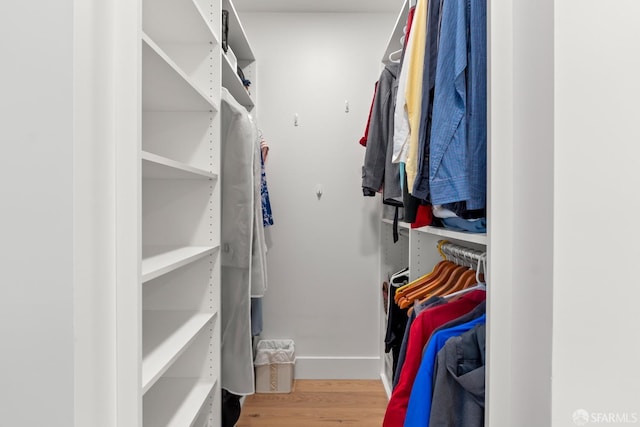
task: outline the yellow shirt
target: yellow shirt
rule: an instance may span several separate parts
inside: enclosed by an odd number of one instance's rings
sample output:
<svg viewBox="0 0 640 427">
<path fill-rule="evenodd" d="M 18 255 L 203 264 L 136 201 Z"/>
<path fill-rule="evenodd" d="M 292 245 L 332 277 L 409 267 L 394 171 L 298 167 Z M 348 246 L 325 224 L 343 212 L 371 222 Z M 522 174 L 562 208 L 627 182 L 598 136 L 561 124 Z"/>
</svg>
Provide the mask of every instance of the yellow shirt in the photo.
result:
<svg viewBox="0 0 640 427">
<path fill-rule="evenodd" d="M 410 37 L 414 37 L 410 52 L 407 52 L 409 56 L 409 65 L 405 97 L 406 95 L 406 106 L 409 123 L 409 144 L 406 163 L 407 183 L 409 192 L 412 192 L 417 172 L 418 151 L 419 147 L 418 141 L 421 112 L 424 63 L 424 59 L 426 44 L 428 0 L 418 0 L 412 25 Z"/>
</svg>

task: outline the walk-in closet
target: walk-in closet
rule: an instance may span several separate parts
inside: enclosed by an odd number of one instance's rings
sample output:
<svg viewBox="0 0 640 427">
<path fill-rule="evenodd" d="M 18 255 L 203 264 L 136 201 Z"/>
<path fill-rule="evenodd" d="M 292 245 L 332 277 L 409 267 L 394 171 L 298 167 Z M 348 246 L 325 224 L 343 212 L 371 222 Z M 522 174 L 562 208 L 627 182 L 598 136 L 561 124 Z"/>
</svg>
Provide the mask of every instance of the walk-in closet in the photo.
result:
<svg viewBox="0 0 640 427">
<path fill-rule="evenodd" d="M 241 426 L 287 417 L 279 426 L 308 424 L 317 411 L 321 425 L 485 425 L 494 427 L 640 424 L 640 376 L 632 366 L 640 356 L 635 270 L 640 255 L 636 213 L 640 211 L 639 127 L 640 2 L 629 0 L 602 3 L 589 0 L 326 0 L 34 0 L 0 5 L 2 69 L 0 76 L 1 138 L 5 162 L 0 170 L 2 266 L 0 293 L 1 356 L 0 426 L 101 427 L 226 427 L 230 417 L 244 416 Z M 483 166 L 463 160 L 477 180 L 468 185 L 453 178 L 460 148 L 394 146 L 386 119 L 403 120 L 424 141 L 441 137 L 461 109 L 469 135 L 484 126 Z M 253 366 L 259 342 L 281 340 L 295 345 L 295 363 L 285 372 Z M 452 378 L 472 372 L 474 382 L 464 390 L 474 395 L 449 412 Z M 451 371 L 445 358 L 470 341 L 478 352 Z M 428 85 L 401 76 L 408 50 L 422 53 L 407 76 L 433 73 Z M 480 50 L 455 51 L 440 58 L 433 47 L 484 39 Z M 397 89 L 416 110 L 396 110 Z M 412 219 L 405 192 L 419 199 Z M 476 69 L 479 51 L 487 63 L 482 74 Z M 438 327 L 421 317 L 427 312 L 441 320 Z M 486 98 L 475 97 L 479 75 Z M 475 313 L 466 322 L 437 328 Z M 435 74 L 450 68 L 456 77 Z M 448 81 L 453 92 L 438 91 Z"/>
</svg>

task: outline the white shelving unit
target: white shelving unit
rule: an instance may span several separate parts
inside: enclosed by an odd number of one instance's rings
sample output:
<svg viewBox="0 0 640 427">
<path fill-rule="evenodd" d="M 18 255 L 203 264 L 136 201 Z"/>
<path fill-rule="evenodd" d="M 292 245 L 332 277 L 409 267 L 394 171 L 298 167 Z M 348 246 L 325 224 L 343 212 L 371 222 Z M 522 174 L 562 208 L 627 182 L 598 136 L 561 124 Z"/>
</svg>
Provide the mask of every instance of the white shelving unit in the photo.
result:
<svg viewBox="0 0 640 427">
<path fill-rule="evenodd" d="M 437 250 L 438 240 L 447 240 L 471 248 L 486 251 L 487 245 L 487 234 L 479 234 L 459 232 L 431 226 L 411 229 L 408 224 L 402 222 L 399 226 L 400 230 L 399 239 L 395 244 L 393 240 L 393 222 L 383 219 L 381 223 L 380 260 L 380 282 L 387 279 L 389 275 L 408 266 L 410 270 L 410 279 L 414 280 L 432 271 L 434 265 L 443 259 Z M 384 351 L 384 332 L 386 328 L 386 318 L 381 315 L 381 328 L 382 334 L 381 341 L 381 375 L 388 397 L 391 393 L 392 373 L 392 360 Z"/>
<path fill-rule="evenodd" d="M 142 0 L 140 43 L 141 78 L 139 176 L 141 198 L 139 202 L 140 246 L 139 303 L 129 318 L 138 319 L 130 327 L 139 329 L 140 347 L 137 369 L 139 373 L 138 412 L 131 417 L 145 427 L 178 426 L 220 426 L 220 211 L 220 94 L 223 57 L 219 38 L 222 12 L 221 0 Z"/>
<path fill-rule="evenodd" d="M 139 252 L 138 302 L 130 304 L 122 325 L 133 332 L 130 337 L 138 336 L 138 353 L 119 355 L 129 372 L 137 372 L 139 380 L 135 393 L 128 389 L 126 425 L 145 427 L 182 426 L 215 427 L 221 426 L 220 305 L 221 276 L 220 255 L 221 192 L 221 150 L 220 95 L 223 85 L 249 112 L 255 108 L 255 100 L 247 91 L 222 50 L 221 41 L 222 8 L 230 11 L 229 42 L 246 77 L 255 85 L 255 59 L 233 4 L 222 0 L 141 0 L 140 71 L 139 171 L 137 184 L 141 190 L 141 198 L 138 202 Z"/>
<path fill-rule="evenodd" d="M 228 26 L 229 25 L 227 44 L 232 50 L 237 59 L 238 65 L 242 70 L 246 79 L 251 80 L 251 85 L 248 93 L 244 87 L 237 73 L 223 51 L 222 72 L 222 85 L 227 88 L 233 97 L 251 113 L 257 103 L 255 97 L 257 80 L 256 59 L 245 32 L 237 12 L 231 0 L 222 0 L 222 9 L 229 12 Z"/>
<path fill-rule="evenodd" d="M 255 105 L 253 100 L 249 93 L 245 88 L 237 73 L 237 70 L 233 68 L 227 56 L 223 54 L 222 69 L 222 79 L 224 87 L 228 89 L 230 93 L 238 102 L 249 110 L 251 110 Z"/>
</svg>

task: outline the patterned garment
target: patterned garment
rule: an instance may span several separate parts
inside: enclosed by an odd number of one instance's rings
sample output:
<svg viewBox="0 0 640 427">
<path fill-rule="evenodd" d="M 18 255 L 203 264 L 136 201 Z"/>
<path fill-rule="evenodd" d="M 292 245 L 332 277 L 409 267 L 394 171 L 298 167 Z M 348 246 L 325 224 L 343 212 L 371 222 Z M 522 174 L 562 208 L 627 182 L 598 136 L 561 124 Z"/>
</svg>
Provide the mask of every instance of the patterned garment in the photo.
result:
<svg viewBox="0 0 640 427">
<path fill-rule="evenodd" d="M 267 185 L 265 168 L 263 156 L 261 154 L 261 188 L 262 204 L 263 224 L 265 228 L 274 224 Z"/>
</svg>

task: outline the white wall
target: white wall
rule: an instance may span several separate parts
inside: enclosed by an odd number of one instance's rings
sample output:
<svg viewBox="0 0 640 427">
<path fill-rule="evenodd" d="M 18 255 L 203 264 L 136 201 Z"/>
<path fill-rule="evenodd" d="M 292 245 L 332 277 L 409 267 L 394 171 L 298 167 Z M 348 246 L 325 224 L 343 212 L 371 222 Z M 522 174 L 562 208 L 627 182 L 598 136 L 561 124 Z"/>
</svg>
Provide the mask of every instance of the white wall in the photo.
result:
<svg viewBox="0 0 640 427">
<path fill-rule="evenodd" d="M 513 224 L 512 283 L 511 308 L 512 312 L 510 345 L 512 359 L 509 374 L 513 387 L 511 406 L 514 416 L 510 424 L 525 427 L 549 426 L 551 416 L 551 361 L 553 289 L 553 178 L 554 111 L 553 88 L 553 0 L 521 0 L 513 2 L 514 51 L 513 108 L 514 131 L 513 138 Z"/>
<path fill-rule="evenodd" d="M 2 273 L 0 288 L 0 335 L 2 342 L 0 357 L 0 425 L 7 426 L 47 425 L 53 427 L 68 427 L 73 425 L 73 234 L 73 112 L 72 108 L 73 34 L 73 1 L 0 2 L 0 50 L 2 57 L 0 88 L 0 139 L 3 163 L 0 169 L 0 195 L 2 199 L 0 214 L 0 262 Z"/>
<path fill-rule="evenodd" d="M 638 301 L 640 297 L 637 275 L 640 256 L 640 229 L 636 226 L 640 209 L 640 169 L 638 165 L 640 150 L 639 104 L 640 92 L 638 42 L 640 38 L 640 3 L 634 0 L 621 0 L 604 4 L 593 0 L 555 1 L 555 74 L 556 78 L 554 248 L 553 426 L 570 426 L 574 410 L 583 409 L 591 415 L 591 424 L 604 423 L 601 413 L 611 413 L 620 417 L 613 425 L 628 423 L 640 424 L 640 374 L 634 365 L 640 358 L 640 322 L 638 316 Z"/>
<path fill-rule="evenodd" d="M 271 147 L 267 168 L 267 175 L 275 224 L 271 229 L 273 245 L 268 254 L 269 289 L 264 300 L 264 338 L 291 338 L 295 341 L 298 360 L 296 368 L 297 376 L 303 378 L 377 378 L 379 374 L 379 297 L 378 268 L 379 198 L 363 198 L 361 190 L 361 168 L 365 150 L 357 143 L 363 134 L 373 94 L 374 83 L 379 76 L 381 56 L 396 18 L 396 14 L 243 14 L 241 18 L 258 60 L 258 121 Z M 319 201 L 315 193 L 316 184 L 324 186 L 324 194 Z M 299 114 L 299 127 L 294 127 L 294 114 Z M 349 101 L 351 111 L 345 114 L 345 101 Z"/>
<path fill-rule="evenodd" d="M 496 0 L 491 2 L 490 17 L 490 212 L 489 319 L 488 424 L 497 427 L 518 425 L 535 427 L 551 425 L 551 356 L 553 268 L 553 126 L 554 122 L 553 75 L 553 2 L 506 1 Z"/>
<path fill-rule="evenodd" d="M 634 54 L 640 35 L 640 5 L 632 0 L 603 4 L 595 1 L 529 2 L 497 0 L 491 1 L 491 192 L 491 248 L 489 366 L 489 423 L 492 427 L 585 425 L 572 419 L 579 409 L 586 411 L 589 424 L 640 424 L 640 377 L 632 363 L 640 357 L 639 326 L 636 303 L 640 293 L 634 279 L 640 249 L 636 248 L 640 233 L 634 225 L 640 203 L 636 194 L 640 179 L 637 163 L 640 132 L 638 128 L 640 85 L 637 75 L 640 58 Z"/>
</svg>

